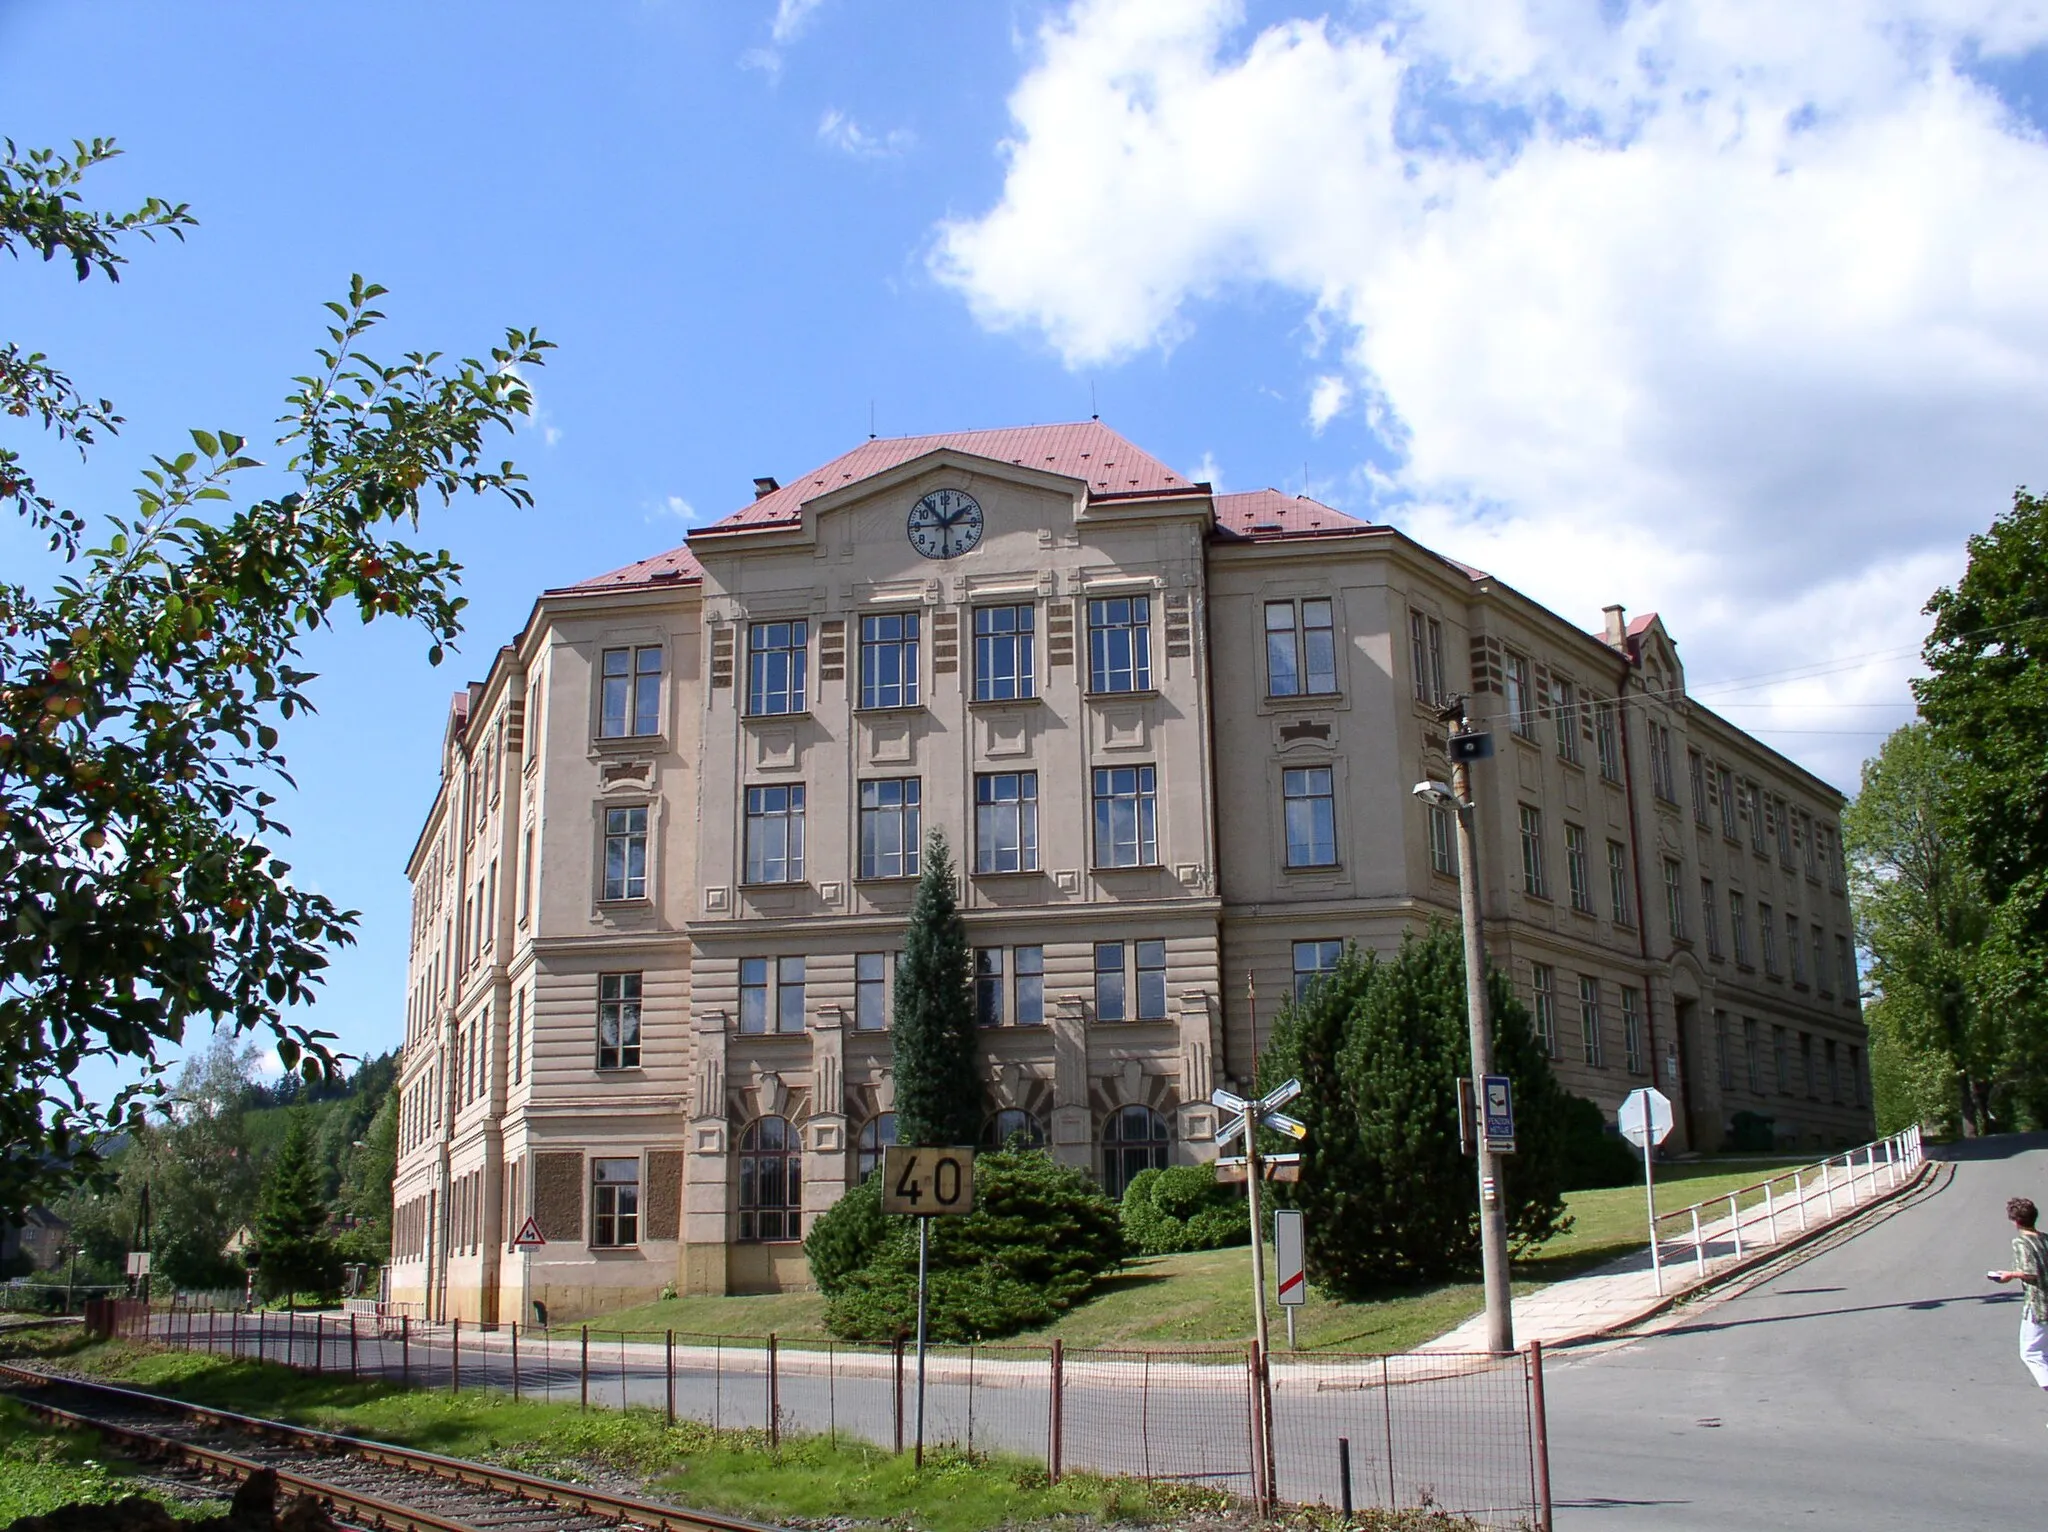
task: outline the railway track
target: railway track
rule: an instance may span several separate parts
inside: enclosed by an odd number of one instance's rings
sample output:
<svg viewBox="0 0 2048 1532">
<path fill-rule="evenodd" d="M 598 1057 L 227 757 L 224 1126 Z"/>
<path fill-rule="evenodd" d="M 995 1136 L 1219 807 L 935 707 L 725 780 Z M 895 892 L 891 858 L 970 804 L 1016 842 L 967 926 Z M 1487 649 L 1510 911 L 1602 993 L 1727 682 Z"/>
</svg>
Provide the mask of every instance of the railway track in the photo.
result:
<svg viewBox="0 0 2048 1532">
<path fill-rule="evenodd" d="M 138 1457 L 236 1484 L 265 1468 L 274 1471 L 282 1492 L 319 1499 L 338 1520 L 370 1532 L 772 1532 L 758 1524 L 645 1501 L 497 1467 L 245 1415 L 15 1364 L 0 1364 L 0 1383 L 25 1407 L 60 1426 L 96 1432 Z"/>
</svg>

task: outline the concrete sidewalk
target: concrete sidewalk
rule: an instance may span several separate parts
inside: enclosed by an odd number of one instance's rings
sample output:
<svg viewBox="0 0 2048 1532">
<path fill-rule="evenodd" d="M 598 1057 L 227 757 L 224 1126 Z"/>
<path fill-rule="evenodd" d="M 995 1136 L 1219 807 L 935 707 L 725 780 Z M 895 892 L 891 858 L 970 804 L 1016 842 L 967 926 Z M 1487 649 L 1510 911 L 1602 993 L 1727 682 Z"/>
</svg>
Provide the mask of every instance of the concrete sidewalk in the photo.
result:
<svg viewBox="0 0 2048 1532">
<path fill-rule="evenodd" d="M 1739 1207 L 1736 1217 L 1702 1218 L 1697 1245 L 1687 1225 L 1674 1238 L 1674 1214 L 1661 1215 L 1662 1290 L 1647 1247 L 1576 1277 L 1513 1298 L 1513 1334 L 1518 1347 L 1536 1339 L 1549 1347 L 1617 1332 L 1647 1319 L 1698 1290 L 1775 1257 L 1924 1181 L 1933 1162 L 1923 1161 L 1909 1170 L 1880 1163 L 1824 1182 L 1816 1176 L 1765 1203 Z M 1422 1353 L 1475 1352 L 1487 1349 L 1483 1313 L 1416 1349 Z"/>
</svg>

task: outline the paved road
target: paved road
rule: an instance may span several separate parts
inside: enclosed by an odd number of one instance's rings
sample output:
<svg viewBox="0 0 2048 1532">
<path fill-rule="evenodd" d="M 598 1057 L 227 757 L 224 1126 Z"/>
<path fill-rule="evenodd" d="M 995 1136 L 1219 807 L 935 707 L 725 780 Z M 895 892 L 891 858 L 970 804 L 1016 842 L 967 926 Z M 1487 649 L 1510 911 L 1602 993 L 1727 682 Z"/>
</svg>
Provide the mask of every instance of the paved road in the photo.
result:
<svg viewBox="0 0 2048 1532">
<path fill-rule="evenodd" d="M 1735 1298 L 1625 1345 L 1551 1358 L 1547 1369 L 1556 1521 L 1562 1532 L 1699 1529 L 1985 1529 L 2041 1526 L 2048 1475 L 2048 1402 L 2017 1359 L 2018 1297 L 1984 1280 L 1983 1271 L 2011 1265 L 2004 1199 L 2022 1193 L 2048 1206 L 2048 1134 L 2009 1136 L 1952 1150 L 1953 1179 L 1868 1230 Z"/>
</svg>

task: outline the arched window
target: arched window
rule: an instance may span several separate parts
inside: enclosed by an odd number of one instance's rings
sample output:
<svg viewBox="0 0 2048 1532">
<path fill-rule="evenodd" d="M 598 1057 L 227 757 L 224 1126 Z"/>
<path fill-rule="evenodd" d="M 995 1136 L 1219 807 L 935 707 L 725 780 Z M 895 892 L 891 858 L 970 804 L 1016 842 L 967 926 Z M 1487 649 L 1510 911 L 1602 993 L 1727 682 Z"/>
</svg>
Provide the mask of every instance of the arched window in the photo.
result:
<svg viewBox="0 0 2048 1532">
<path fill-rule="evenodd" d="M 863 1181 L 882 1164 L 885 1149 L 897 1142 L 897 1117 L 893 1112 L 884 1112 L 871 1119 L 862 1127 L 858 1138 L 857 1179 Z"/>
<path fill-rule="evenodd" d="M 797 1130 L 782 1117 L 763 1117 L 747 1125 L 740 1138 L 740 1240 L 763 1242 L 800 1239 L 801 1175 L 801 1138 Z"/>
<path fill-rule="evenodd" d="M 1012 1140 L 1021 1135 L 1023 1146 L 1029 1148 L 1042 1148 L 1045 1142 L 1045 1133 L 1040 1120 L 1029 1111 L 1011 1108 L 997 1111 L 986 1120 L 982 1135 L 984 1148 L 1001 1149 L 1008 1147 Z"/>
<path fill-rule="evenodd" d="M 1146 1106 L 1132 1105 L 1117 1109 L 1108 1117 L 1103 1130 L 1103 1183 L 1106 1193 L 1113 1199 L 1120 1199 L 1129 1183 L 1139 1173 L 1147 1169 L 1162 1169 L 1167 1166 L 1170 1142 L 1168 1127 L 1163 1117 Z"/>
</svg>

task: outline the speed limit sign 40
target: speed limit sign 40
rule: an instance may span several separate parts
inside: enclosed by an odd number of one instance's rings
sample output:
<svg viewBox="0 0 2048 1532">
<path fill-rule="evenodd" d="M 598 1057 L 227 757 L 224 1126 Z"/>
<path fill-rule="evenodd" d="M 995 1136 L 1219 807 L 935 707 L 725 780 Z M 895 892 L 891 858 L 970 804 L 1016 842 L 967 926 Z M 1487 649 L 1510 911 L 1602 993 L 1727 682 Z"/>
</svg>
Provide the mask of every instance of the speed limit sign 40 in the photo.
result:
<svg viewBox="0 0 2048 1532">
<path fill-rule="evenodd" d="M 893 1146 L 885 1149 L 882 1211 L 887 1214 L 925 1217 L 971 1213 L 974 1206 L 974 1148 L 924 1148 Z"/>
</svg>

